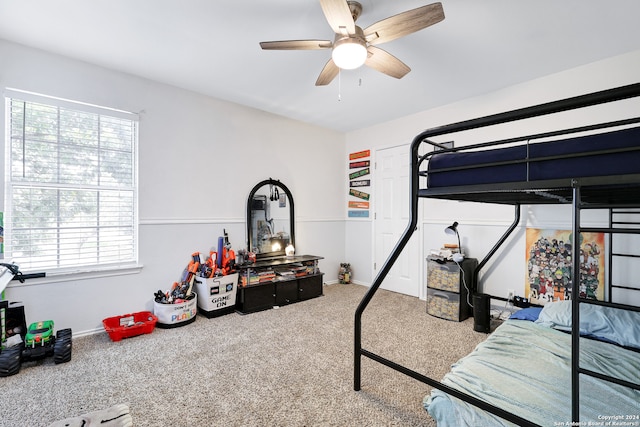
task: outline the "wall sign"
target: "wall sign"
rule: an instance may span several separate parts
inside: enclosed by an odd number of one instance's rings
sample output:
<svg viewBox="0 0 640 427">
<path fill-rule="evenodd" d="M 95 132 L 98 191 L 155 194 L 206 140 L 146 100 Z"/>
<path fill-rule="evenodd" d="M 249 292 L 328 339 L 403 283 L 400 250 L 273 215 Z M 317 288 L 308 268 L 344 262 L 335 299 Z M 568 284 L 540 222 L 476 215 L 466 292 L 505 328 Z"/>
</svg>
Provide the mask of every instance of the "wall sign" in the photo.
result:
<svg viewBox="0 0 640 427">
<path fill-rule="evenodd" d="M 348 216 L 352 218 L 368 218 L 369 216 L 369 211 L 367 210 L 359 210 L 357 211 L 351 210 L 348 212 Z"/>
<path fill-rule="evenodd" d="M 369 167 L 370 165 L 370 161 L 366 160 L 367 161 L 360 161 L 352 162 L 349 164 L 349 168 L 352 169 L 360 168 L 365 167 Z"/>
<path fill-rule="evenodd" d="M 363 201 L 349 201 L 348 204 L 349 208 L 364 209 L 369 209 L 369 202 Z"/>
<path fill-rule="evenodd" d="M 370 172 L 369 168 L 365 168 L 349 174 L 349 177 L 351 180 L 357 178 L 364 176 L 369 174 Z"/>
<path fill-rule="evenodd" d="M 370 180 L 354 180 L 350 181 L 350 187 L 366 187 L 370 186 Z"/>
<path fill-rule="evenodd" d="M 368 187 L 371 185 L 371 181 L 367 179 L 359 179 L 370 174 L 370 169 L 371 163 L 370 158 L 370 150 L 363 150 L 357 152 L 349 153 L 349 159 L 348 168 L 355 171 L 349 173 L 349 184 L 348 217 L 353 218 L 368 218 L 370 206 L 370 193 L 359 190 L 354 188 Z"/>
<path fill-rule="evenodd" d="M 370 194 L 368 193 L 353 189 L 350 189 L 349 191 L 349 195 L 365 200 L 369 200 L 370 196 Z"/>
<path fill-rule="evenodd" d="M 364 151 L 355 152 L 350 154 L 349 156 L 349 160 L 353 160 L 363 158 L 369 157 L 370 155 L 370 150 L 362 150 Z"/>
</svg>

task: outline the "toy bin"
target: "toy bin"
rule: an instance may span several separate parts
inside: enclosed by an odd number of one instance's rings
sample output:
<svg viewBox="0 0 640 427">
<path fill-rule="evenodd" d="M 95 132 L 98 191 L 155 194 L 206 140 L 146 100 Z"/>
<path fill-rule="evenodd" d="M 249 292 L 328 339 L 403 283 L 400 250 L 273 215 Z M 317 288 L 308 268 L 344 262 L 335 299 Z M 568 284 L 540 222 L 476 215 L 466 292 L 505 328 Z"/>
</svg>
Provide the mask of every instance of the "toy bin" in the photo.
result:
<svg viewBox="0 0 640 427">
<path fill-rule="evenodd" d="M 108 334 L 112 341 L 119 341 L 123 339 L 143 334 L 148 334 L 152 332 L 158 319 L 154 314 L 148 311 L 134 313 L 118 316 L 110 317 L 103 320 L 103 325 L 105 330 Z"/>
<path fill-rule="evenodd" d="M 233 312 L 235 308 L 238 277 L 238 273 L 234 273 L 229 275 L 211 278 L 196 277 L 196 287 L 200 297 L 198 300 L 198 309 L 200 313 L 208 318 L 217 317 Z"/>
<path fill-rule="evenodd" d="M 196 320 L 197 312 L 197 294 L 193 292 L 193 298 L 180 303 L 170 304 L 159 303 L 154 301 L 154 313 L 158 319 L 157 326 L 161 328 L 171 328 L 183 326 L 191 323 Z"/>
</svg>

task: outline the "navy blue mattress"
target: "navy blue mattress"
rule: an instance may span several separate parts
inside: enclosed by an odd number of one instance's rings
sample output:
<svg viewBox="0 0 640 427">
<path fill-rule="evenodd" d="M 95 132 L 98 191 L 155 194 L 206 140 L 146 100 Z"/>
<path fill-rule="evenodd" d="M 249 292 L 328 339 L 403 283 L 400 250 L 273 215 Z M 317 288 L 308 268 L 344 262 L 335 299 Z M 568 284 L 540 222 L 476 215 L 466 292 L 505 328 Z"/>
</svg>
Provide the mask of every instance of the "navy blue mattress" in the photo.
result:
<svg viewBox="0 0 640 427">
<path fill-rule="evenodd" d="M 640 173 L 640 128 L 632 128 L 599 134 L 572 138 L 556 141 L 471 152 L 441 153 L 432 156 L 428 164 L 428 187 L 437 187 L 531 181 L 629 174 Z M 635 148 L 635 150 L 616 153 L 597 153 L 602 150 L 620 149 Z M 491 165 L 490 163 L 520 161 L 516 164 Z M 465 169 L 442 171 L 438 170 L 460 167 Z M 554 156 L 564 156 L 558 159 L 541 159 Z"/>
</svg>

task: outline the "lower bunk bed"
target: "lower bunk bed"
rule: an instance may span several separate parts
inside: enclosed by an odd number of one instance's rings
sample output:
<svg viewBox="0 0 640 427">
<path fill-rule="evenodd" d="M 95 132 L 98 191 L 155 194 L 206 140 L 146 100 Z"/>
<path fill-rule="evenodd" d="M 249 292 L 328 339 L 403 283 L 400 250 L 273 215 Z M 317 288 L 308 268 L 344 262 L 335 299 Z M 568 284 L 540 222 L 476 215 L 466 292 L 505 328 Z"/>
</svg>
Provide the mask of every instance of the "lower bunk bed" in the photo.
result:
<svg viewBox="0 0 640 427">
<path fill-rule="evenodd" d="M 481 398 L 487 402 L 541 426 L 571 426 L 571 335 L 565 331 L 571 326 L 571 301 L 548 303 L 543 309 L 523 309 L 501 325 L 471 353 L 454 364 L 442 383 L 457 390 Z M 580 365 L 585 369 L 609 375 L 624 381 L 640 383 L 640 313 L 612 309 L 595 306 L 583 309 L 581 320 Z M 580 381 L 580 425 L 619 425 L 640 426 L 640 390 L 588 377 Z M 424 399 L 424 407 L 437 422 L 438 427 L 459 427 L 463 426 L 492 427 L 516 425 L 436 389 Z"/>
</svg>

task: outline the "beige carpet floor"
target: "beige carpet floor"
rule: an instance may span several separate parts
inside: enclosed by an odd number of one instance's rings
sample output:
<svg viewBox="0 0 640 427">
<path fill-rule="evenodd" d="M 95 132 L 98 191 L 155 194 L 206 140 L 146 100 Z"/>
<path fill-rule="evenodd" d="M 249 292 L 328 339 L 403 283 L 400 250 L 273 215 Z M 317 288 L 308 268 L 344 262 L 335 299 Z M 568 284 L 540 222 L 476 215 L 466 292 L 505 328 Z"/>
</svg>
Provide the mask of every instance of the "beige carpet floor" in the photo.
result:
<svg viewBox="0 0 640 427">
<path fill-rule="evenodd" d="M 192 324 L 173 329 L 155 329 L 153 333 L 112 342 L 105 332 L 73 339 L 73 356 L 70 363 L 55 365 L 52 359 L 25 363 L 17 375 L 0 379 L 0 426 L 46 426 L 55 421 L 120 404 L 129 405 L 135 426 L 435 426 L 434 422 L 421 406 L 430 387 L 363 357 L 362 391 L 353 391 L 353 333 L 354 311 L 367 288 L 357 285 L 324 285 L 324 296 L 280 308 L 247 315 L 232 314 L 210 319 L 200 316 Z M 427 315 L 425 301 L 388 291 L 378 291 L 363 318 L 363 347 L 434 378 L 442 378 L 452 363 L 471 351 L 487 335 L 474 332 L 472 318 L 458 324 Z"/>
</svg>

